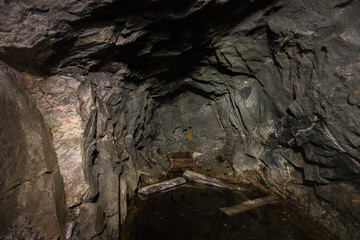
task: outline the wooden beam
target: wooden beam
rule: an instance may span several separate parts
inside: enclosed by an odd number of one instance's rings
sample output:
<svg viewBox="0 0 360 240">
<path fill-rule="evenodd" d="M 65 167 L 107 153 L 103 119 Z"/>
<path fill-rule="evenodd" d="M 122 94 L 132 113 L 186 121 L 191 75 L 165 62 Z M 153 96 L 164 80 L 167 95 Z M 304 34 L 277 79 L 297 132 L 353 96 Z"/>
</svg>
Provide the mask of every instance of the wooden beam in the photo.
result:
<svg viewBox="0 0 360 240">
<path fill-rule="evenodd" d="M 138 193 L 139 193 L 143 195 L 148 195 L 163 191 L 164 190 L 170 189 L 175 187 L 178 186 L 182 185 L 186 183 L 186 181 L 183 177 L 180 177 L 173 179 L 158 183 L 154 184 L 138 189 Z"/>
<path fill-rule="evenodd" d="M 195 172 L 190 171 L 186 171 L 183 173 L 183 177 L 188 181 L 191 181 L 197 183 L 215 187 L 223 188 L 231 190 L 246 191 L 252 191 L 235 185 L 224 182 L 218 179 L 209 177 Z"/>
<path fill-rule="evenodd" d="M 230 207 L 228 207 L 220 208 L 221 211 L 230 216 L 232 216 L 243 212 L 269 204 L 273 204 L 277 203 L 279 199 L 275 196 L 274 195 L 270 195 L 270 196 L 265 197 L 252 200 L 249 200 L 237 205 Z"/>
</svg>

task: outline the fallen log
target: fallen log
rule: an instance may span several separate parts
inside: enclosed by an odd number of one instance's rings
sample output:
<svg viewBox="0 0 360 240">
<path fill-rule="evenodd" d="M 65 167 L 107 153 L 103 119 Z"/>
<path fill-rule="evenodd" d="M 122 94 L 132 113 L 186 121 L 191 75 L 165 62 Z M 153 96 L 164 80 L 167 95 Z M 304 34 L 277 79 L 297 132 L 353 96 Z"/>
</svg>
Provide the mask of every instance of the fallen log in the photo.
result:
<svg viewBox="0 0 360 240">
<path fill-rule="evenodd" d="M 154 184 L 138 189 L 138 193 L 139 193 L 143 195 L 148 195 L 152 194 L 169 189 L 182 185 L 186 183 L 186 181 L 183 177 L 179 177 L 174 179 L 173 179 L 158 183 Z"/>
<path fill-rule="evenodd" d="M 228 207 L 220 208 L 220 210 L 229 216 L 232 216 L 249 210 L 260 207 L 264 205 L 270 204 L 274 204 L 278 202 L 278 198 L 276 196 L 272 195 L 269 196 L 252 200 L 249 200 L 237 205 L 230 207 Z"/>
<path fill-rule="evenodd" d="M 224 182 L 218 179 L 209 177 L 195 172 L 190 171 L 186 171 L 183 173 L 183 177 L 188 181 L 191 181 L 197 183 L 215 187 L 223 188 L 231 190 L 246 191 L 252 191 L 235 185 Z"/>
</svg>

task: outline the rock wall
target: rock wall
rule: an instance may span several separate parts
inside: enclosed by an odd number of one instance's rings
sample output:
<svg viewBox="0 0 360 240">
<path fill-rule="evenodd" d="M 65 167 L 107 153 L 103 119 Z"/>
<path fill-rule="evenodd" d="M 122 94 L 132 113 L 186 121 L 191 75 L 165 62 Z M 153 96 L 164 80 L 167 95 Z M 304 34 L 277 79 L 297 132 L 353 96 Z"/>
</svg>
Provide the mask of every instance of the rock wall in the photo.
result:
<svg viewBox="0 0 360 240">
<path fill-rule="evenodd" d="M 65 205 L 65 201 L 63 180 L 60 174 L 52 141 L 51 131 L 44 121 L 40 113 L 26 95 L 22 87 L 24 79 L 14 70 L 0 62 L 0 103 L 1 111 L 0 126 L 1 130 L 0 134 L 1 158 L 0 165 L 1 169 L 0 182 L 1 190 L 0 197 L 0 239 L 56 239 L 64 235 L 67 216 L 67 209 Z"/>
<path fill-rule="evenodd" d="M 283 197 L 343 239 L 359 239 L 360 213 L 359 162 L 359 111 L 360 35 L 359 0 L 312 1 L 308 0 L 286 1 L 187 0 L 176 3 L 165 1 L 69 1 L 47 2 L 0 1 L 0 59 L 20 71 L 25 82 L 20 83 L 40 111 L 46 123 L 50 126 L 60 171 L 64 179 L 66 200 L 69 211 L 66 238 L 119 239 L 119 227 L 126 217 L 128 199 L 139 185 L 153 182 L 163 178 L 169 170 L 165 155 L 167 151 L 191 149 L 201 170 L 223 177 L 238 178 L 269 190 Z"/>
<path fill-rule="evenodd" d="M 25 85 L 26 89 L 47 123 L 53 132 L 53 142 L 56 153 L 61 175 L 64 179 L 66 199 L 67 206 L 72 207 L 81 203 L 83 196 L 88 188 L 83 171 L 83 155 L 82 144 L 85 125 L 89 117 L 90 107 L 92 102 L 91 93 L 89 86 L 81 85 L 82 81 L 70 76 L 62 75 L 58 75 L 47 78 L 35 77 L 24 73 L 24 76 L 27 81 Z"/>
</svg>

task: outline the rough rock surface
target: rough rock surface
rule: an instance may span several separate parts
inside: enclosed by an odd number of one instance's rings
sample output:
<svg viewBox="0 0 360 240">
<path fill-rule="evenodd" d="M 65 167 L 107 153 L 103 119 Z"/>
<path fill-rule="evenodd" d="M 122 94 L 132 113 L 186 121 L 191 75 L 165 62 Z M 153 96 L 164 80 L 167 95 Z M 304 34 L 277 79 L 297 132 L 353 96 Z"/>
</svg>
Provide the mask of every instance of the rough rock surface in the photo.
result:
<svg viewBox="0 0 360 240">
<path fill-rule="evenodd" d="M 43 116 L 45 121 L 51 129 L 53 133 L 53 143 L 57 156 L 60 172 L 64 179 L 66 199 L 67 206 L 72 207 L 81 203 L 83 196 L 88 188 L 83 170 L 83 159 L 82 142 L 85 126 L 89 116 L 90 106 L 92 102 L 90 87 L 85 84 L 81 85 L 81 81 L 71 76 L 54 76 L 49 78 L 33 77 L 27 74 L 24 74 L 26 81 L 25 87 Z"/>
<path fill-rule="evenodd" d="M 1 110 L 0 127 L 0 147 L 1 155 L 0 166 L 1 170 L 0 181 L 0 239 L 56 239 L 64 234 L 67 215 L 67 209 L 65 204 L 64 187 L 57 163 L 50 130 L 39 112 L 25 94 L 24 90 L 21 86 L 23 78 L 13 70 L 0 63 L 0 106 Z"/>
<path fill-rule="evenodd" d="M 201 169 L 221 168 L 227 177 L 234 177 L 265 188 L 287 199 L 334 233 L 344 239 L 358 239 L 360 230 L 360 174 L 360 122 L 358 118 L 360 109 L 360 32 L 359 1 L 355 0 L 303 0 L 285 1 L 187 0 L 174 3 L 165 0 L 153 1 L 27 1 L 0 1 L 0 59 L 24 74 L 32 83 L 23 83 L 53 132 L 60 170 L 64 177 L 68 206 L 72 206 L 67 238 L 81 236 L 109 239 L 119 238 L 119 225 L 125 220 L 128 199 L 141 182 L 154 182 L 164 177 L 169 169 L 165 156 L 166 151 L 192 150 Z M 186 137 L 190 126 L 192 139 Z M 89 219 L 90 213 L 96 213 L 93 219 Z"/>
</svg>

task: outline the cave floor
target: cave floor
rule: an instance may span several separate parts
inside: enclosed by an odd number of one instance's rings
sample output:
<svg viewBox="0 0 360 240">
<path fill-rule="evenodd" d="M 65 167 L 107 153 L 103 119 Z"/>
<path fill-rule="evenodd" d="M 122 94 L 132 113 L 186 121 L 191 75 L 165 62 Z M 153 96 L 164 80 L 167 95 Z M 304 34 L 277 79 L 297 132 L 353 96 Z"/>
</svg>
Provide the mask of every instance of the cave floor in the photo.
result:
<svg viewBox="0 0 360 240">
<path fill-rule="evenodd" d="M 154 195 L 145 199 L 136 196 L 130 201 L 129 214 L 127 220 L 122 229 L 122 239 L 127 240 L 203 240 L 246 240 L 250 239 L 255 240 L 326 240 L 333 240 L 338 239 L 330 234 L 320 226 L 298 212 L 296 208 L 283 201 L 278 202 L 277 204 L 264 206 L 233 216 L 228 216 L 221 212 L 219 208 L 232 206 L 247 200 L 266 196 L 266 193 L 259 190 L 247 193 L 230 191 L 222 189 L 187 184 L 174 190 Z"/>
</svg>

